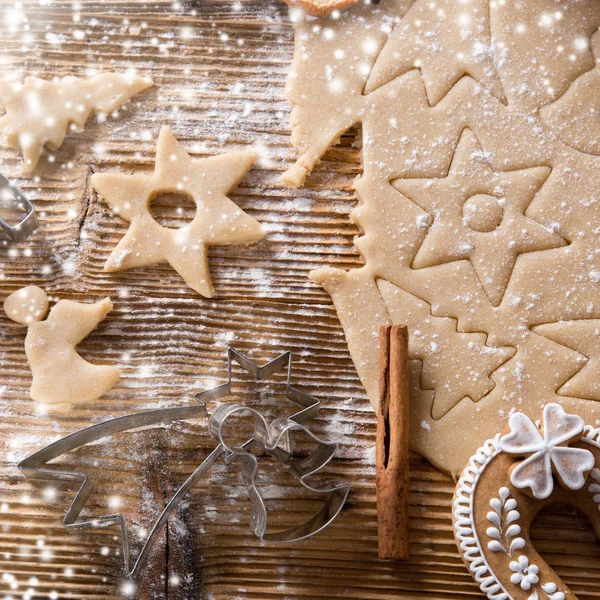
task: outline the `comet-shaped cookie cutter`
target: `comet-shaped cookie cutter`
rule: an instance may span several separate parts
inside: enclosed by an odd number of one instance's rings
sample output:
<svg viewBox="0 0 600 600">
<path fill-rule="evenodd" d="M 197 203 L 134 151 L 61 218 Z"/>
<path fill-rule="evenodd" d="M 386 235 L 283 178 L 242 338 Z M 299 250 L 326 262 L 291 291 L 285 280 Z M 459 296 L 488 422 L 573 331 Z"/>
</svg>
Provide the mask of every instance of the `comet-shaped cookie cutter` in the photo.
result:
<svg viewBox="0 0 600 600">
<path fill-rule="evenodd" d="M 38 226 L 38 220 L 35 212 L 35 208 L 25 195 L 5 177 L 0 174 L 0 203 L 7 201 L 15 205 L 26 212 L 24 217 L 17 225 L 10 225 L 0 217 L 0 232 L 3 232 L 14 243 L 24 242 L 29 236 Z"/>
<path fill-rule="evenodd" d="M 338 444 L 319 438 L 302 424 L 317 414 L 320 407 L 319 400 L 294 388 L 290 383 L 292 356 L 288 351 L 261 367 L 230 347 L 228 353 L 228 382 L 197 394 L 198 405 L 149 411 L 112 419 L 73 433 L 51 444 L 21 461 L 18 466 L 27 478 L 36 480 L 78 483 L 80 487 L 62 522 L 68 530 L 120 525 L 125 574 L 130 579 L 137 578 L 159 533 L 190 488 L 223 456 L 227 464 L 239 459 L 242 479 L 251 502 L 250 530 L 261 540 L 275 543 L 300 541 L 317 533 L 329 525 L 341 511 L 349 494 L 350 486 L 344 483 L 318 488 L 309 485 L 305 479 L 326 465 L 335 453 Z M 232 359 L 258 380 L 264 379 L 282 367 L 288 367 L 285 397 L 303 408 L 288 418 L 279 418 L 269 424 L 259 411 L 245 406 L 221 404 L 209 418 L 209 432 L 219 442 L 217 446 L 180 487 L 162 511 L 135 561 L 131 558 L 127 523 L 121 513 L 106 515 L 83 522 L 76 522 L 94 487 L 86 474 L 45 468 L 48 462 L 74 449 L 113 434 L 142 427 L 207 416 L 206 401 L 219 400 L 231 394 Z M 267 511 L 255 478 L 259 461 L 247 448 L 257 445 L 280 462 L 307 490 L 328 496 L 321 510 L 304 523 L 280 532 L 267 534 Z M 239 446 L 231 446 L 224 437 L 224 426 L 230 417 L 249 415 L 254 419 L 254 431 L 252 437 Z M 298 430 L 308 434 L 318 447 L 306 457 L 296 459 L 292 454 L 293 445 L 290 434 Z"/>
</svg>

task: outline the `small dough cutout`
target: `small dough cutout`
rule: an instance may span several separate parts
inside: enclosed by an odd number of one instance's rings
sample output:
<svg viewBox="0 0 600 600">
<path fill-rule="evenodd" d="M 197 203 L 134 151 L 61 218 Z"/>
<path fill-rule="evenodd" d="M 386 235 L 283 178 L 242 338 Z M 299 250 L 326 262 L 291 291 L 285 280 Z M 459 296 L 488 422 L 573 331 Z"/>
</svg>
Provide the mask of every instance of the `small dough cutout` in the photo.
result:
<svg viewBox="0 0 600 600">
<path fill-rule="evenodd" d="M 341 12 L 358 3 L 360 0 L 284 0 L 290 7 L 297 8 L 301 10 L 305 14 L 316 17 L 325 17 L 329 16 L 335 11 Z"/>
<path fill-rule="evenodd" d="M 92 185 L 116 213 L 131 223 L 128 231 L 109 257 L 104 268 L 106 273 L 153 265 L 166 261 L 183 277 L 187 285 L 205 297 L 213 297 L 214 289 L 210 277 L 207 252 L 207 246 L 247 244 L 260 240 L 265 233 L 260 223 L 245 213 L 227 197 L 243 178 L 259 155 L 253 149 L 193 160 L 178 142 L 168 127 L 163 127 L 159 136 L 155 169 L 153 175 L 110 173 L 94 174 L 91 179 Z M 188 194 L 197 205 L 196 215 L 190 223 L 178 229 L 165 228 L 157 222 L 150 212 L 150 203 L 154 195 L 169 193 Z"/>
<path fill-rule="evenodd" d="M 69 76 L 56 81 L 49 81 L 34 77 L 27 77 L 23 84 L 0 79 L 0 106 L 7 112 L 0 120 L 0 135 L 6 146 L 20 149 L 23 156 L 22 173 L 30 173 L 36 166 L 45 145 L 54 150 L 58 149 L 63 143 L 69 125 L 73 124 L 79 128 L 83 127 L 91 112 L 109 114 L 116 110 L 129 100 L 135 94 L 153 85 L 153 81 L 149 78 L 113 73 L 104 73 L 87 80 Z"/>
<path fill-rule="evenodd" d="M 25 350 L 33 378 L 30 392 L 31 398 L 54 411 L 68 410 L 72 404 L 83 404 L 97 399 L 110 390 L 120 378 L 121 371 L 118 367 L 94 365 L 83 359 L 76 351 L 76 346 L 93 331 L 113 307 L 109 298 L 93 304 L 85 304 L 62 299 L 51 310 L 48 318 L 44 320 L 48 310 L 48 297 L 40 287 L 28 286 L 13 293 L 4 301 L 4 309 L 8 317 L 29 327 L 25 341 Z"/>
</svg>

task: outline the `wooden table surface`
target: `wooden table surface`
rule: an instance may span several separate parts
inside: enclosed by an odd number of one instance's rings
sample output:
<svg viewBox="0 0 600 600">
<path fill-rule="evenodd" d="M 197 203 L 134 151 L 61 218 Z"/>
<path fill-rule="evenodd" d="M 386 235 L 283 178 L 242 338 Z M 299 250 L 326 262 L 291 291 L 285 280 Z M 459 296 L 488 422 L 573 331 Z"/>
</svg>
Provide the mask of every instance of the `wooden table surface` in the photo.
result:
<svg viewBox="0 0 600 600">
<path fill-rule="evenodd" d="M 70 134 L 60 151 L 46 153 L 32 176 L 21 177 L 17 151 L 1 149 L 0 171 L 20 185 L 37 207 L 41 226 L 26 244 L 0 247 L 0 300 L 23 285 L 38 284 L 53 297 L 93 301 L 109 295 L 116 308 L 79 349 L 92 362 L 118 364 L 124 369 L 120 383 L 102 399 L 61 416 L 42 415 L 27 394 L 31 380 L 24 353 L 24 329 L 0 315 L 0 598 L 118 598 L 125 592 L 117 531 L 106 529 L 85 535 L 70 535 L 60 522 L 76 490 L 29 484 L 15 466 L 20 459 L 61 436 L 101 420 L 141 410 L 193 403 L 193 393 L 225 381 L 228 344 L 261 363 L 290 348 L 295 354 L 293 382 L 323 400 L 323 410 L 310 427 L 340 443 L 339 453 L 325 472 L 326 477 L 349 481 L 353 487 L 347 507 L 331 528 L 309 540 L 290 546 L 263 545 L 248 532 L 249 507 L 235 465 L 218 464 L 180 507 L 152 553 L 136 593 L 142 599 L 409 598 L 462 599 L 483 597 L 458 557 L 451 528 L 452 481 L 415 454 L 411 459 L 411 562 L 399 564 L 377 560 L 374 478 L 375 418 L 348 354 L 341 326 L 327 294 L 307 277 L 309 270 L 325 263 L 348 268 L 361 264 L 351 242 L 358 232 L 347 215 L 355 203 L 351 182 L 361 169 L 356 130 L 349 132 L 325 158 L 302 190 L 283 189 L 277 176 L 293 162 L 284 87 L 293 49 L 293 34 L 285 6 L 274 0 L 203 0 L 196 2 L 100 0 L 27 0 L 19 3 L 0 1 L 1 75 L 10 77 L 88 75 L 95 69 L 122 71 L 134 67 L 139 74 L 152 76 L 156 84 L 103 123 L 92 117 L 82 132 Z M 166 265 L 114 274 L 102 273 L 103 263 L 128 226 L 89 187 L 91 173 L 112 170 L 149 172 L 153 166 L 156 136 L 162 124 L 169 124 L 178 138 L 195 157 L 256 145 L 263 156 L 231 198 L 268 229 L 265 239 L 255 246 L 214 248 L 209 255 L 217 294 L 211 300 L 199 297 Z M 203 420 L 125 434 L 73 452 L 62 460 L 63 465 L 88 473 L 97 486 L 84 514 L 93 517 L 120 509 L 130 522 L 134 547 L 178 486 L 213 446 Z M 597 598 L 600 579 L 600 547 L 587 521 L 575 512 L 553 510 L 539 517 L 533 535 L 539 549 L 580 598 Z M 318 499 L 299 490 L 287 476 L 265 460 L 260 480 L 273 510 L 273 525 L 293 524 L 318 508 Z M 259 386 L 235 368 L 236 399 L 281 417 L 294 409 L 282 396 L 283 376 Z M 175 219 L 174 209 L 168 199 L 154 208 L 158 219 Z"/>
</svg>

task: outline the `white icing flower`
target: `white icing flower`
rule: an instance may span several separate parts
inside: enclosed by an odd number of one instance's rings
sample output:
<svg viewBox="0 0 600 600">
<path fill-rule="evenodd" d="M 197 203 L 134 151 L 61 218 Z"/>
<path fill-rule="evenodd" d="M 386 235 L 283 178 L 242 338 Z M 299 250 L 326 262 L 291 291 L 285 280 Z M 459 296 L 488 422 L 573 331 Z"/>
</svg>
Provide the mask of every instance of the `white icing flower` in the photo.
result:
<svg viewBox="0 0 600 600">
<path fill-rule="evenodd" d="M 539 576 L 538 578 L 539 569 L 535 564 L 529 565 L 529 560 L 525 555 L 521 555 L 517 561 L 511 561 L 509 565 L 510 570 L 514 572 L 510 579 L 513 584 L 519 584 L 522 589 L 526 591 L 539 582 Z"/>
<path fill-rule="evenodd" d="M 569 443 L 578 440 L 583 431 L 584 421 L 579 416 L 566 413 L 559 404 L 549 404 L 544 407 L 543 418 L 543 435 L 533 421 L 524 413 L 516 413 L 511 416 L 509 423 L 512 432 L 500 438 L 500 446 L 503 451 L 515 456 L 524 456 L 528 457 L 514 468 L 511 474 L 511 483 L 516 487 L 522 489 L 530 487 L 535 498 L 544 499 L 550 496 L 554 488 L 553 471 L 567 488 L 577 490 L 584 486 L 585 476 L 595 465 L 594 455 L 586 449 L 568 447 Z"/>
</svg>

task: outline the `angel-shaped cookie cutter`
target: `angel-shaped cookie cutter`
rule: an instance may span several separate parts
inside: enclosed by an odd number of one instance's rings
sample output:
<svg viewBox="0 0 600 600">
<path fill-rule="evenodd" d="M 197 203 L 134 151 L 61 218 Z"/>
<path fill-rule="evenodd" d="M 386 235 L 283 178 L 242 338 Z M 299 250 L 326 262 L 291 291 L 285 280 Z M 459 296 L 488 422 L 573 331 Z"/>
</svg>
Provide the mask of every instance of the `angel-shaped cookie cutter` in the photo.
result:
<svg viewBox="0 0 600 600">
<path fill-rule="evenodd" d="M 38 222 L 34 206 L 24 194 L 6 178 L 0 174 L 0 205 L 5 202 L 15 206 L 21 210 L 25 211 L 25 215 L 20 222 L 15 225 L 10 225 L 0 217 L 0 232 L 3 232 L 12 242 L 17 243 L 25 241 L 29 236 L 38 226 Z"/>
<path fill-rule="evenodd" d="M 320 532 L 336 518 L 346 502 L 351 487 L 345 483 L 334 484 L 326 487 L 314 487 L 306 482 L 306 478 L 323 468 L 336 452 L 337 444 L 318 437 L 303 424 L 318 413 L 320 406 L 319 400 L 296 389 L 290 384 L 292 357 L 291 352 L 285 352 L 265 365 L 260 367 L 234 349 L 228 348 L 228 381 L 224 384 L 197 394 L 198 405 L 163 409 L 124 416 L 106 421 L 71 434 L 51 444 L 21 461 L 18 466 L 28 479 L 76 483 L 81 485 L 63 520 L 64 526 L 69 530 L 119 525 L 121 532 L 125 574 L 130 579 L 137 578 L 158 535 L 168 519 L 194 484 L 223 456 L 228 464 L 238 460 L 243 483 L 251 502 L 250 530 L 262 541 L 277 543 L 299 541 Z M 86 474 L 45 468 L 48 462 L 74 449 L 113 434 L 142 427 L 207 416 L 206 402 L 220 400 L 231 394 L 232 372 L 232 361 L 237 362 L 259 382 L 287 365 L 286 398 L 303 408 L 289 417 L 276 419 L 269 424 L 259 411 L 245 406 L 222 404 L 209 417 L 209 433 L 219 442 L 217 446 L 178 489 L 159 516 L 136 560 L 132 562 L 125 518 L 120 513 L 101 516 L 92 520 L 76 522 L 93 489 L 92 483 Z M 267 534 L 267 510 L 256 481 L 259 459 L 249 451 L 252 446 L 257 446 L 273 457 L 309 491 L 327 496 L 323 507 L 307 521 L 284 531 Z M 230 444 L 225 437 L 224 429 L 229 419 L 238 416 L 252 416 L 254 424 L 253 435 L 240 446 Z M 318 446 L 306 457 L 299 458 L 293 457 L 293 441 L 290 434 L 296 431 L 305 432 Z"/>
</svg>

